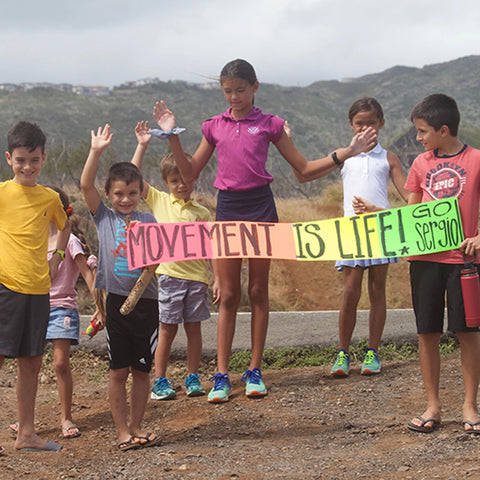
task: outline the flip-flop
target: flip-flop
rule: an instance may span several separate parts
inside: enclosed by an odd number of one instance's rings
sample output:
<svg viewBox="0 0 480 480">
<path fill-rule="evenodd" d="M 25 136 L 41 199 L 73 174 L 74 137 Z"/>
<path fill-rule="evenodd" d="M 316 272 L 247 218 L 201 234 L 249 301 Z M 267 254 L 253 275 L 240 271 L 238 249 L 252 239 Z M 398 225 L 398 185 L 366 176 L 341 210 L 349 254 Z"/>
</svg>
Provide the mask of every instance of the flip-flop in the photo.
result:
<svg viewBox="0 0 480 480">
<path fill-rule="evenodd" d="M 79 428 L 76 424 L 72 424 L 71 426 L 67 427 L 62 427 L 63 438 L 67 439 L 71 439 L 80 437 L 81 435 Z M 72 430 L 76 430 L 74 429 L 78 430 L 76 432 L 72 433 L 69 432 Z"/>
<path fill-rule="evenodd" d="M 47 441 L 47 442 L 44 448 L 38 448 L 30 447 L 20 448 L 19 451 L 28 452 L 35 452 L 54 451 L 59 451 L 63 448 L 62 445 L 58 444 L 55 442 L 51 441 Z"/>
<path fill-rule="evenodd" d="M 18 433 L 18 429 L 19 425 L 18 422 L 15 422 L 9 425 L 9 430 L 12 435 L 17 435 Z"/>
<path fill-rule="evenodd" d="M 127 441 L 121 442 L 117 445 L 118 450 L 123 451 L 131 450 L 133 449 L 137 449 L 141 447 L 140 443 L 133 440 L 137 437 L 131 436 Z"/>
<path fill-rule="evenodd" d="M 463 420 L 463 425 L 469 425 L 473 428 L 470 429 L 466 429 L 464 430 L 466 434 L 480 435 L 480 429 L 476 429 L 474 428 L 476 425 L 480 425 L 480 418 L 479 420 L 473 421 L 467 420 Z"/>
<path fill-rule="evenodd" d="M 0 455 L 3 454 L 4 450 L 5 452 L 4 446 L 3 448 L 0 444 Z"/>
<path fill-rule="evenodd" d="M 434 431 L 440 424 L 440 422 L 436 419 L 432 417 L 425 419 L 420 416 L 415 417 L 418 419 L 422 422 L 422 425 L 417 425 L 411 422 L 408 423 L 407 426 L 409 430 L 422 433 L 430 433 Z M 426 427 L 425 424 L 429 422 L 433 423 L 431 427 Z"/>
<path fill-rule="evenodd" d="M 160 436 L 150 433 L 149 433 L 145 436 L 135 436 L 134 438 L 140 440 L 139 444 L 141 449 L 142 448 L 156 446 L 160 445 L 162 441 Z M 151 436 L 154 435 L 153 439 Z M 144 444 L 142 441 L 145 440 Z"/>
</svg>

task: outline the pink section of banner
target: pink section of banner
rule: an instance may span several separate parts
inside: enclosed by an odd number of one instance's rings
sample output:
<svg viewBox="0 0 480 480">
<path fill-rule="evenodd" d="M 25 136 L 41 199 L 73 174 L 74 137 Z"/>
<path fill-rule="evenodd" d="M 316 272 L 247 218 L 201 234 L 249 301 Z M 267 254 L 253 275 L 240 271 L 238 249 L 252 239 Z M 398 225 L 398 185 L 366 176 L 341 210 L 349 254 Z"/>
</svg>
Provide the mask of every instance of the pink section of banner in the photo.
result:
<svg viewBox="0 0 480 480">
<path fill-rule="evenodd" d="M 296 250 L 292 227 L 291 223 L 247 222 L 194 222 L 190 223 L 136 224 L 127 232 L 127 247 L 129 268 L 137 268 L 159 263 L 197 259 L 232 258 L 271 258 L 296 259 Z"/>
</svg>

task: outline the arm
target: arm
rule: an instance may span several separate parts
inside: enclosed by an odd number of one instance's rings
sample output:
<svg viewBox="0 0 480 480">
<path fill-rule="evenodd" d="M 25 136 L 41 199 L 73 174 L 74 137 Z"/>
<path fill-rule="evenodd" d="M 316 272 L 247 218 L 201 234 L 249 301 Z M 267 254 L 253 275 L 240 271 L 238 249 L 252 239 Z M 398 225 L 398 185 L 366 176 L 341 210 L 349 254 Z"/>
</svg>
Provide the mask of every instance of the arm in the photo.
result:
<svg viewBox="0 0 480 480">
<path fill-rule="evenodd" d="M 205 166 L 213 153 L 214 149 L 206 140 L 204 136 L 191 161 L 189 162 L 182 148 L 178 135 L 170 135 L 168 138 L 170 146 L 181 175 L 186 183 L 194 183 L 197 179 L 201 171 Z M 173 113 L 167 107 L 163 101 L 156 103 L 154 107 L 154 117 L 158 125 L 162 130 L 167 131 L 177 126 L 176 119 Z"/>
<path fill-rule="evenodd" d="M 335 170 L 338 166 L 331 155 L 312 161 L 307 161 L 299 151 L 297 150 L 288 134 L 290 127 L 288 126 L 284 130 L 280 139 L 275 145 L 278 150 L 281 154 L 290 164 L 296 176 L 300 183 L 304 183 L 327 175 Z M 341 164 L 347 159 L 360 153 L 371 149 L 376 143 L 376 132 L 371 128 L 368 129 L 354 136 L 349 146 L 335 150 L 336 156 Z"/>
<path fill-rule="evenodd" d="M 55 249 L 65 252 L 68 242 L 71 230 L 71 225 L 67 217 L 67 220 L 63 229 L 63 230 L 58 231 Z M 60 264 L 63 259 L 59 253 L 55 253 L 50 259 L 48 263 L 49 263 L 49 273 L 51 281 L 56 277 Z"/>
<path fill-rule="evenodd" d="M 95 276 L 92 270 L 89 266 L 86 257 L 82 254 L 77 254 L 74 260 L 89 290 L 96 305 L 96 309 L 94 313 L 91 318 L 91 321 L 99 322 L 99 330 L 104 329 L 104 317 L 102 311 L 103 309 L 97 303 L 95 288 Z"/>
<path fill-rule="evenodd" d="M 389 163 L 390 167 L 390 176 L 395 187 L 402 198 L 407 202 L 411 192 L 405 189 L 404 186 L 406 181 L 401 165 L 400 161 L 397 155 L 392 152 L 388 151 L 387 154 L 387 159 Z"/>
<path fill-rule="evenodd" d="M 91 134 L 91 148 L 82 172 L 80 183 L 83 194 L 88 207 L 92 214 L 96 213 L 101 202 L 101 198 L 99 193 L 95 186 L 95 181 L 99 160 L 102 153 L 111 143 L 113 135 L 110 131 L 110 127 L 107 123 L 103 128 L 99 127 L 96 134 L 92 129 Z"/>
<path fill-rule="evenodd" d="M 137 140 L 137 146 L 131 161 L 139 170 L 141 170 L 144 156 L 150 142 L 152 135 L 148 133 L 149 128 L 148 121 L 142 121 L 138 122 L 135 128 L 135 132 Z M 145 198 L 147 197 L 150 186 L 144 179 L 143 184 L 142 197 Z"/>
</svg>

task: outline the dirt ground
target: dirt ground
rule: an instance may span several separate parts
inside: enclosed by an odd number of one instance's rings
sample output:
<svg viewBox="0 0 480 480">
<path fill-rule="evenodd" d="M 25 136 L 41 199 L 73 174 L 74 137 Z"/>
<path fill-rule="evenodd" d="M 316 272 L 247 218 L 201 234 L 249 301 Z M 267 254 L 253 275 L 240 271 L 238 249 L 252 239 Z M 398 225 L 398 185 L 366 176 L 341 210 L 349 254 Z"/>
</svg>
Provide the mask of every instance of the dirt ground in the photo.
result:
<svg viewBox="0 0 480 480">
<path fill-rule="evenodd" d="M 441 389 L 444 405 L 442 426 L 430 435 L 408 432 L 406 425 L 413 415 L 423 413 L 424 397 L 418 363 L 414 360 L 386 363 L 380 376 L 362 377 L 357 364 L 347 379 L 331 379 L 328 366 L 263 372 L 269 395 L 259 400 L 246 399 L 239 375 L 232 375 L 234 394 L 230 402 L 222 405 L 209 405 L 205 397 L 187 398 L 182 390 L 175 400 L 161 402 L 149 400 L 145 420 L 145 429 L 163 436 L 163 445 L 120 453 L 117 449 L 113 426 L 108 407 L 106 361 L 100 358 L 76 353 L 73 358 L 75 379 L 74 416 L 82 431 L 82 437 L 63 441 L 64 449 L 57 453 L 27 453 L 14 451 L 14 440 L 8 429 L 9 423 L 16 419 L 15 378 L 16 362 L 8 362 L 0 372 L 0 388 L 2 403 L 0 411 L 0 443 L 6 450 L 0 457 L 0 478 L 4 480 L 34 478 L 38 480 L 71 479 L 216 479 L 220 480 L 233 479 L 441 479 L 480 478 L 480 436 L 464 435 L 461 423 L 462 383 L 459 373 L 459 353 L 443 357 Z M 36 413 L 38 431 L 44 437 L 60 442 L 58 397 L 51 367 L 42 369 Z"/>
</svg>

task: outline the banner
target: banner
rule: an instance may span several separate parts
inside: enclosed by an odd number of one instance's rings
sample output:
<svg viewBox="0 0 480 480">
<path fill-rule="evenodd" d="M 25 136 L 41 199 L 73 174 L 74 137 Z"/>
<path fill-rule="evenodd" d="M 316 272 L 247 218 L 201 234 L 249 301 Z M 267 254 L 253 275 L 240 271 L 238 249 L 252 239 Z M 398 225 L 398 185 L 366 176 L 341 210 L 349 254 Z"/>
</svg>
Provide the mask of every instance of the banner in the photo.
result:
<svg viewBox="0 0 480 480">
<path fill-rule="evenodd" d="M 127 254 L 130 269 L 167 262 L 201 259 L 234 258 L 265 258 L 307 261 L 396 257 L 433 253 L 457 248 L 464 238 L 457 198 L 451 198 L 370 213 L 340 218 L 306 222 L 290 223 L 246 222 L 237 221 L 227 222 L 153 223 L 134 224 L 127 232 Z"/>
</svg>

